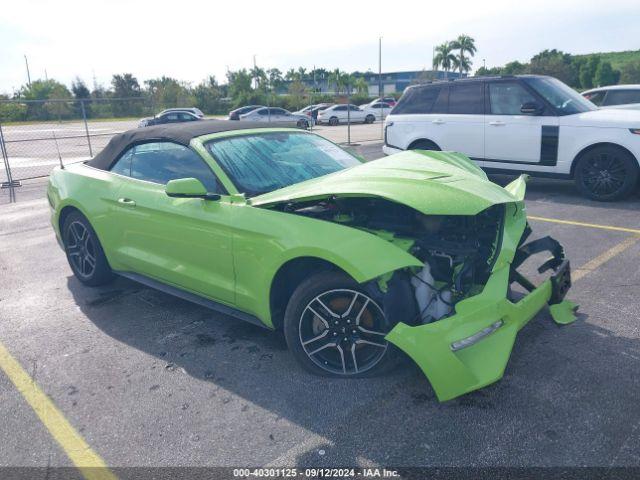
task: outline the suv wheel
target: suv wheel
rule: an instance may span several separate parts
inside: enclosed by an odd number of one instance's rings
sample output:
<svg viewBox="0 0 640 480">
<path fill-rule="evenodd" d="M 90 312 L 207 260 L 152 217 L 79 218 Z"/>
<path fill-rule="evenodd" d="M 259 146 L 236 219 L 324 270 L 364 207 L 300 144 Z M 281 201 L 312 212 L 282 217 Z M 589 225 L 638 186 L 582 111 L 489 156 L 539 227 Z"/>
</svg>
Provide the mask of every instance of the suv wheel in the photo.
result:
<svg viewBox="0 0 640 480">
<path fill-rule="evenodd" d="M 396 352 L 384 338 L 390 330 L 389 325 L 380 307 L 359 284 L 345 274 L 338 272 L 322 272 L 311 277 L 301 283 L 292 296 L 286 309 L 284 321 L 284 331 L 287 344 L 299 363 L 307 370 L 315 374 L 334 377 L 358 377 L 380 372 L 394 363 L 393 359 L 397 358 Z"/>
<path fill-rule="evenodd" d="M 580 156 L 575 167 L 574 179 L 577 187 L 583 195 L 598 201 L 612 201 L 622 199 L 628 196 L 636 186 L 638 179 L 638 167 L 637 162 L 633 156 L 619 147 L 606 145 L 596 147 Z"/>
</svg>

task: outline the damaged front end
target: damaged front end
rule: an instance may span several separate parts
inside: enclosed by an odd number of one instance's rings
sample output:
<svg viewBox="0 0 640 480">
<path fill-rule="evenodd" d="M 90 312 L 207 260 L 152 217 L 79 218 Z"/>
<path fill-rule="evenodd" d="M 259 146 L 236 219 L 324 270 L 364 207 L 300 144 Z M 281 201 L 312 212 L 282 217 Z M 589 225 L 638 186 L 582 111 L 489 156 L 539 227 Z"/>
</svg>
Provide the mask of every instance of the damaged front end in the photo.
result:
<svg viewBox="0 0 640 480">
<path fill-rule="evenodd" d="M 383 308 L 390 330 L 385 338 L 409 355 L 419 366 L 430 381 L 439 400 L 445 401 L 495 382 L 502 377 L 518 331 L 548 304 L 553 318 L 559 324 L 572 323 L 577 306 L 564 299 L 571 284 L 569 262 L 560 243 L 549 237 L 525 243 L 530 233 L 523 201 L 526 180 L 522 177 L 505 188 L 513 201 L 494 204 L 474 215 L 428 215 L 405 205 L 377 197 L 347 196 L 281 204 L 277 207 L 285 211 L 364 230 L 381 237 L 420 260 L 424 266 L 396 270 L 366 283 L 365 287 Z M 545 280 L 535 285 L 517 270 L 529 256 L 546 251 L 552 256 L 539 267 L 539 272 L 551 272 Z M 520 284 L 528 293 L 516 301 L 511 295 L 511 284 Z"/>
<path fill-rule="evenodd" d="M 461 298 L 453 299 L 451 311 L 432 319 L 421 317 L 421 324 L 399 321 L 385 338 L 407 353 L 419 366 L 429 379 L 439 400 L 445 401 L 493 383 L 502 377 L 518 332 L 542 309 L 548 304 L 553 320 L 559 324 L 568 324 L 575 320 L 574 312 L 578 306 L 564 298 L 571 285 L 569 261 L 565 258 L 562 246 L 549 236 L 525 244 L 530 231 L 522 201 L 504 205 L 503 221 L 493 255 L 496 259 L 488 266 L 487 279 L 476 284 Z M 540 273 L 551 271 L 549 277 L 536 286 L 517 270 L 530 255 L 547 251 L 552 255 L 537 269 Z M 515 283 L 521 285 L 528 293 L 517 300 L 511 298 L 511 285 Z"/>
</svg>

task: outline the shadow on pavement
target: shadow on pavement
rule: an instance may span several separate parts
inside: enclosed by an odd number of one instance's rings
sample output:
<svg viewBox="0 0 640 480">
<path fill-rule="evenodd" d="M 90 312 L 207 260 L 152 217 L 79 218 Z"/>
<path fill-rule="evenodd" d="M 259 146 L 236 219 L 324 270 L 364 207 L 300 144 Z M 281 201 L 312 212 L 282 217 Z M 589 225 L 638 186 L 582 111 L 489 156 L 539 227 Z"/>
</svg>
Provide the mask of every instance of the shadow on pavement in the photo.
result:
<svg viewBox="0 0 640 480">
<path fill-rule="evenodd" d="M 592 324 L 583 314 L 573 326 L 557 327 L 545 311 L 520 333 L 503 381 L 440 405 L 426 380 L 412 362 L 381 377 L 353 380 L 326 379 L 306 373 L 293 360 L 280 333 L 267 331 L 120 278 L 107 287 L 87 288 L 70 276 L 66 282 L 78 306 L 95 325 L 118 341 L 159 358 L 168 376 L 181 369 L 191 376 L 220 387 L 321 436 L 320 441 L 305 446 L 290 459 L 282 457 L 283 466 L 299 465 L 344 466 L 379 464 L 396 466 L 493 465 L 604 465 L 628 461 L 619 452 L 624 450 L 632 426 L 628 420 L 640 418 L 637 394 L 640 390 L 640 340 L 621 336 Z M 215 399 L 209 408 L 216 409 Z"/>
</svg>

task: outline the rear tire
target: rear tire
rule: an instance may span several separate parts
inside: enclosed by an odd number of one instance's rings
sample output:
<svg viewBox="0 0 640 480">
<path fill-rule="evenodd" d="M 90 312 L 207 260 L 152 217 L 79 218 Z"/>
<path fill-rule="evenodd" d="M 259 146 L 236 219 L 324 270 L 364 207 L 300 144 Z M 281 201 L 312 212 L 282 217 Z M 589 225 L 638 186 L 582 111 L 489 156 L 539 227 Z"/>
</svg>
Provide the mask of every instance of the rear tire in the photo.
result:
<svg viewBox="0 0 640 480">
<path fill-rule="evenodd" d="M 620 147 L 604 145 L 592 149 L 580 156 L 577 161 L 574 173 L 574 180 L 579 191 L 587 197 L 597 201 L 613 201 L 623 199 L 629 196 L 637 185 L 639 173 L 638 163 L 630 153 Z"/>
<path fill-rule="evenodd" d="M 303 281 L 293 293 L 286 308 L 284 320 L 284 332 L 287 343 L 297 361 L 308 371 L 317 375 L 341 378 L 361 377 L 382 373 L 395 364 L 398 357 L 395 347 L 383 339 L 391 328 L 381 308 L 358 283 L 344 273 L 332 271 L 318 273 Z"/>
<path fill-rule="evenodd" d="M 75 211 L 69 214 L 65 219 L 62 229 L 62 235 L 65 252 L 70 266 L 77 279 L 84 284 L 90 286 L 97 286 L 105 284 L 113 280 L 114 275 L 109 265 L 97 235 L 86 217 L 79 212 Z"/>
<path fill-rule="evenodd" d="M 330 126 L 335 126 L 339 124 L 339 119 L 336 117 L 331 117 L 328 122 Z"/>
<path fill-rule="evenodd" d="M 435 143 L 428 140 L 418 140 L 411 144 L 408 148 L 408 150 L 412 150 L 417 149 L 422 150 L 441 151 L 441 150 L 438 145 L 435 144 Z"/>
<path fill-rule="evenodd" d="M 367 115 L 365 119 L 365 123 L 367 124 L 371 124 L 375 122 L 375 116 L 373 115 Z"/>
<path fill-rule="evenodd" d="M 299 120 L 297 123 L 298 128 L 305 129 L 305 130 L 309 128 L 309 122 L 305 120 Z"/>
</svg>

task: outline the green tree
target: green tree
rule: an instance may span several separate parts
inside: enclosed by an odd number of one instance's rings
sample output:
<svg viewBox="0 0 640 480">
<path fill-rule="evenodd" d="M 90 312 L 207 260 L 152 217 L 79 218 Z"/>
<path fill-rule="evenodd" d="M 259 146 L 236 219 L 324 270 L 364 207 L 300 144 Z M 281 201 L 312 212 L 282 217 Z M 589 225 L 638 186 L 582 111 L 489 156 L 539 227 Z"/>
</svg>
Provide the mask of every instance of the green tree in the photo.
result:
<svg viewBox="0 0 640 480">
<path fill-rule="evenodd" d="M 581 62 L 577 63 L 578 67 L 579 75 L 579 86 L 585 89 L 593 88 L 595 82 L 596 72 L 600 64 L 600 57 L 597 55 L 591 55 L 585 59 Z"/>
<path fill-rule="evenodd" d="M 620 83 L 625 84 L 636 84 L 640 83 L 640 61 L 633 61 L 627 63 L 622 67 L 621 72 L 620 79 Z"/>
<path fill-rule="evenodd" d="M 571 55 L 555 49 L 550 50 L 545 50 L 534 56 L 531 60 L 529 69 L 530 73 L 553 76 L 567 84 L 574 87 L 578 86 L 579 81 L 578 77 L 578 73 L 574 64 L 573 64 Z"/>
<path fill-rule="evenodd" d="M 474 39 L 467 35 L 463 34 L 458 36 L 458 38 L 451 43 L 452 49 L 459 50 L 459 54 L 456 57 L 455 63 L 460 73 L 467 72 L 471 69 L 472 62 L 470 57 L 474 56 L 477 50 Z M 464 54 L 469 53 L 469 58 Z"/>
<path fill-rule="evenodd" d="M 299 80 L 295 80 L 289 84 L 288 90 L 290 97 L 291 95 L 290 102 L 291 103 L 290 108 L 291 108 L 296 110 L 304 106 L 305 100 L 308 95 L 308 91 L 306 85 Z"/>
<path fill-rule="evenodd" d="M 140 98 L 141 94 L 141 89 L 136 77 L 129 73 L 123 74 L 116 74 L 112 76 L 111 84 L 112 86 L 112 96 L 117 99 L 127 99 L 125 100 L 114 100 L 110 102 L 112 107 L 112 114 L 117 117 L 128 116 L 136 116 L 141 114 L 142 108 L 142 103 L 138 100 L 128 100 L 132 98 Z"/>
<path fill-rule="evenodd" d="M 85 114 L 89 117 L 91 113 L 91 92 L 83 81 L 77 76 L 72 83 L 71 90 L 76 101 L 74 104 L 74 108 L 78 117 L 82 117 L 82 107 L 80 102 L 82 101 L 84 105 Z"/>
<path fill-rule="evenodd" d="M 265 93 L 252 88 L 252 84 L 253 78 L 250 72 L 245 69 L 243 69 L 236 71 L 227 71 L 228 95 L 232 98 L 233 106 L 236 107 L 249 104 L 264 104 L 266 98 Z"/>
<path fill-rule="evenodd" d="M 266 71 L 266 76 L 267 74 L 269 88 L 272 92 L 276 91 L 282 87 L 284 83 L 284 79 L 281 71 L 277 68 L 271 68 Z"/>
<path fill-rule="evenodd" d="M 500 69 L 500 74 L 507 75 L 517 75 L 526 73 L 527 69 L 527 65 L 522 63 L 518 61 L 513 61 L 508 63 Z"/>
<path fill-rule="evenodd" d="M 440 65 L 445 72 L 449 72 L 451 69 L 455 61 L 455 56 L 453 52 L 453 46 L 451 42 L 445 42 L 435 47 L 435 54 L 433 60 L 433 68 L 437 70 Z"/>
<path fill-rule="evenodd" d="M 595 78 L 594 82 L 596 86 L 605 86 L 617 84 L 620 77 L 620 72 L 614 70 L 609 62 L 600 62 L 598 66 L 595 74 Z"/>
<path fill-rule="evenodd" d="M 335 93 L 339 94 L 344 91 L 346 92 L 346 88 L 348 81 L 348 74 L 342 71 L 338 68 L 334 69 L 329 75 L 328 83 L 334 85 Z"/>
<path fill-rule="evenodd" d="M 71 98 L 71 94 L 65 85 L 53 79 L 46 80 L 37 80 L 28 85 L 22 87 L 19 92 L 19 97 L 26 100 L 55 100 L 60 99 L 67 100 Z M 27 104 L 27 118 L 37 120 L 48 120 L 54 118 L 60 120 L 64 117 L 68 117 L 71 112 L 70 106 L 60 103 L 56 106 L 52 103 L 31 103 Z"/>
<path fill-rule="evenodd" d="M 186 107 L 192 107 L 194 103 L 194 99 L 190 91 L 189 85 L 176 79 L 169 77 L 163 76 L 156 79 L 145 80 L 145 84 L 153 105 L 156 110 L 160 110 L 165 108 Z"/>
<path fill-rule="evenodd" d="M 357 93 L 359 95 L 364 96 L 368 96 L 369 94 L 369 85 L 365 78 L 362 76 L 358 76 L 354 78 L 353 83 L 353 87 Z"/>
<path fill-rule="evenodd" d="M 224 105 L 222 101 L 222 93 L 214 76 L 210 76 L 193 89 L 193 94 L 195 105 L 207 114 L 216 114 L 223 113 Z"/>
</svg>

